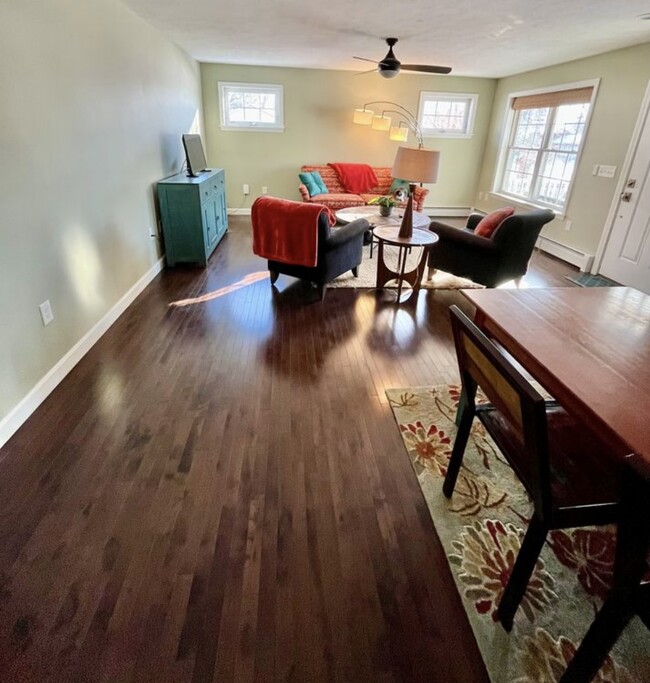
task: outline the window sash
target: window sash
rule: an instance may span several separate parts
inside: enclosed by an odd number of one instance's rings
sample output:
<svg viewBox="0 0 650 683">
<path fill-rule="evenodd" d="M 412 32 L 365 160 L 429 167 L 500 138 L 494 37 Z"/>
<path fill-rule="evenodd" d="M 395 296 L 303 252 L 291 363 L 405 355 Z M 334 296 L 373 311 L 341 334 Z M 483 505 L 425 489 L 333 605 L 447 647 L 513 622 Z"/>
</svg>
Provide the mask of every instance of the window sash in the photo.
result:
<svg viewBox="0 0 650 683">
<path fill-rule="evenodd" d="M 478 94 L 468 93 L 426 92 L 422 91 L 420 95 L 418 114 L 418 122 L 424 137 L 448 137 L 467 138 L 472 136 Z M 460 127 L 453 127 L 449 125 L 435 125 L 435 118 L 450 123 L 454 120 L 460 121 Z M 462 105 L 462 114 L 453 111 L 458 109 L 458 104 Z M 441 105 L 444 109 L 447 104 L 447 111 L 441 111 Z"/>
<path fill-rule="evenodd" d="M 231 83 L 219 82 L 219 98 L 222 129 L 255 130 L 279 131 L 284 129 L 283 116 L 283 86 L 270 84 Z"/>
<path fill-rule="evenodd" d="M 517 135 L 522 126 L 532 124 L 521 124 L 523 112 L 537 107 L 515 109 L 515 117 L 511 127 L 500 185 L 500 191 L 511 196 L 558 209 L 564 209 L 575 173 L 578 156 L 584 140 L 589 111 L 587 111 L 583 121 L 575 123 L 579 129 L 574 139 L 579 139 L 576 149 L 567 150 L 554 147 L 551 139 L 555 128 L 559 107 L 576 103 L 562 100 L 559 106 L 550 108 L 544 124 L 544 130 L 539 146 L 516 144 Z M 532 168 L 526 172 L 513 168 L 513 160 L 517 155 L 534 157 Z M 556 160 L 563 159 L 564 170 L 561 176 L 542 173 L 551 159 Z M 567 178 L 565 169 L 570 166 L 571 172 Z M 592 88 L 581 90 L 588 90 L 591 95 Z"/>
</svg>

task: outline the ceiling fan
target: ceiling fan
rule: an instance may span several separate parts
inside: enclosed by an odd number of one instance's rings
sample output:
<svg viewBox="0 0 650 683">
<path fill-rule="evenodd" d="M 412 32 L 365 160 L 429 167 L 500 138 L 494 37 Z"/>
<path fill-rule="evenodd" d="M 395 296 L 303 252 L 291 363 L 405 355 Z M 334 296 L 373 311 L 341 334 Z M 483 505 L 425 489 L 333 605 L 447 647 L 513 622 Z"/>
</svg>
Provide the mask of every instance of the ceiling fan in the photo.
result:
<svg viewBox="0 0 650 683">
<path fill-rule="evenodd" d="M 398 42 L 397 38 L 392 37 L 384 39 L 389 47 L 388 54 L 380 61 L 373 60 L 355 56 L 354 59 L 373 62 L 377 64 L 377 68 L 370 71 L 377 71 L 383 78 L 392 78 L 398 75 L 401 70 L 441 74 L 447 74 L 451 72 L 451 67 L 447 67 L 431 65 L 403 64 L 395 57 L 393 50 L 393 46 Z"/>
</svg>

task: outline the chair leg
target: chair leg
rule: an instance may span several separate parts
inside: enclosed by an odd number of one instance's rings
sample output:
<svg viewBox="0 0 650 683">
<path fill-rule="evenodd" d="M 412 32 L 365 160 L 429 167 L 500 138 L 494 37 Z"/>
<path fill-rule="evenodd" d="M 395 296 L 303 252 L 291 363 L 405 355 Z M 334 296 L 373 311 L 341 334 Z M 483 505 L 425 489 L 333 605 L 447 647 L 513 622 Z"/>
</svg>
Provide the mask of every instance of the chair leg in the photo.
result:
<svg viewBox="0 0 650 683">
<path fill-rule="evenodd" d="M 277 280 L 279 276 L 279 272 L 271 270 L 269 272 L 270 276 L 270 280 L 271 284 L 274 284 Z"/>
<path fill-rule="evenodd" d="M 603 663 L 609 652 L 634 614 L 635 608 L 634 592 L 630 593 L 622 599 L 613 592 L 604 603 L 561 678 L 559 683 L 588 683 L 593 679 Z"/>
<path fill-rule="evenodd" d="M 450 498 L 454 490 L 460 468 L 462 464 L 464 453 L 471 429 L 474 418 L 474 412 L 471 406 L 465 401 L 460 410 L 458 429 L 443 485 L 443 492 L 446 497 Z"/>
<path fill-rule="evenodd" d="M 526 532 L 525 536 L 497 611 L 498 617 L 506 631 L 511 631 L 515 614 L 523 597 L 547 535 L 547 527 L 534 514 Z"/>
<path fill-rule="evenodd" d="M 427 272 L 427 281 L 431 281 L 437 269 L 430 266 L 429 265 Z"/>
<path fill-rule="evenodd" d="M 320 300 L 321 301 L 323 301 L 325 297 L 327 287 L 327 283 L 321 283 L 317 285 L 317 287 Z"/>
<path fill-rule="evenodd" d="M 359 271 L 358 273 L 359 267 L 357 266 L 351 269 L 354 277 L 358 277 L 359 275 Z"/>
</svg>

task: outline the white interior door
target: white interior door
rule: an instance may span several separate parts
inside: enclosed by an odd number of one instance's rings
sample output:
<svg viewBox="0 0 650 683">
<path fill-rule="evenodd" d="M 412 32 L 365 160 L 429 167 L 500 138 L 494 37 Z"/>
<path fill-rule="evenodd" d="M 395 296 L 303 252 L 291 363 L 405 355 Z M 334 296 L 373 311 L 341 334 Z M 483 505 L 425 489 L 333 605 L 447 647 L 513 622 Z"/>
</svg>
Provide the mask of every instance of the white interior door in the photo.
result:
<svg viewBox="0 0 650 683">
<path fill-rule="evenodd" d="M 615 219 L 605 250 L 600 270 L 602 274 L 622 284 L 650 294 L 650 109 L 646 107 L 642 115 L 644 119 L 628 177 L 623 191 L 620 196 Z"/>
<path fill-rule="evenodd" d="M 644 118 L 625 187 L 618 201 L 616 215 L 599 270 L 604 276 L 650 295 L 650 108 L 646 107 L 642 114 Z"/>
</svg>

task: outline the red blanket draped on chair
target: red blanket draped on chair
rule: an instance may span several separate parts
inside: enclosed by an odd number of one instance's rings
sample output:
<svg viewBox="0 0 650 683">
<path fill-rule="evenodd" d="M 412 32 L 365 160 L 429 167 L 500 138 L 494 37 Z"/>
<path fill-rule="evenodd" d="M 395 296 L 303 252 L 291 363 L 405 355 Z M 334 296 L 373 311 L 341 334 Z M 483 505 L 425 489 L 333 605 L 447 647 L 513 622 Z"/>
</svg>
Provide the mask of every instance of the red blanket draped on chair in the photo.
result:
<svg viewBox="0 0 650 683">
<path fill-rule="evenodd" d="M 370 189 L 378 185 L 378 180 L 372 167 L 366 164 L 338 163 L 329 163 L 328 165 L 334 169 L 337 174 L 342 185 L 348 193 L 365 193 Z"/>
<path fill-rule="evenodd" d="M 253 251 L 256 255 L 271 260 L 310 267 L 316 266 L 318 254 L 318 223 L 321 212 L 326 211 L 332 226 L 336 221 L 329 208 L 318 204 L 311 204 L 270 197 L 260 197 L 253 203 L 251 216 L 253 228 Z"/>
</svg>

